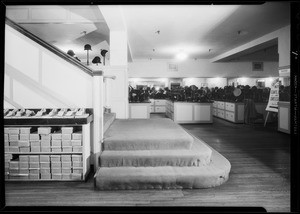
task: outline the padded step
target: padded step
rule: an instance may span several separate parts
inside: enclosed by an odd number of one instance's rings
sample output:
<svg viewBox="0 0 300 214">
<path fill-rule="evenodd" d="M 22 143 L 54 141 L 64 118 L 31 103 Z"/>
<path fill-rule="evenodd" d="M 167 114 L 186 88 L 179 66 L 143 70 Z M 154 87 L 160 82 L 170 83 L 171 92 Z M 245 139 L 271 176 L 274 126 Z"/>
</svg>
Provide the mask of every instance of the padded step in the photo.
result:
<svg viewBox="0 0 300 214">
<path fill-rule="evenodd" d="M 209 165 L 196 167 L 174 167 L 170 166 L 152 167 L 102 167 L 98 169 L 94 177 L 94 184 L 96 189 L 101 190 L 119 190 L 142 189 L 175 189 L 190 188 L 188 189 L 197 188 L 208 188 L 218 186 L 222 184 L 228 180 L 231 166 L 228 160 L 216 151 L 212 149 L 211 163 Z"/>
<path fill-rule="evenodd" d="M 142 166 L 146 167 L 167 166 L 198 166 L 210 164 L 211 154 L 212 153 L 211 149 L 199 140 L 195 138 L 195 140 L 191 149 L 192 150 L 139 150 L 125 151 L 104 150 L 100 156 L 100 163 L 101 167 L 110 167 L 131 166 L 138 167 Z"/>
<path fill-rule="evenodd" d="M 106 132 L 104 136 L 104 150 L 169 150 L 190 149 L 192 145 L 193 141 L 193 137 L 178 125 L 171 120 L 166 118 L 162 118 L 160 119 L 116 119 Z"/>
</svg>

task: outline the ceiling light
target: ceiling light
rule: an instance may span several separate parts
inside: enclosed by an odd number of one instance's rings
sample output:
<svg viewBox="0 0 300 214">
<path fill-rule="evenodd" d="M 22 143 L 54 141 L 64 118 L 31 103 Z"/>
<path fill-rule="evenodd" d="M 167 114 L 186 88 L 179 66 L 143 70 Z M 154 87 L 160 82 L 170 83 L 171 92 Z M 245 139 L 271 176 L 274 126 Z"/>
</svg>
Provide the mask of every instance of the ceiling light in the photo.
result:
<svg viewBox="0 0 300 214">
<path fill-rule="evenodd" d="M 182 52 L 181 52 L 177 54 L 176 57 L 176 58 L 180 60 L 184 60 L 188 57 L 186 53 Z"/>
</svg>

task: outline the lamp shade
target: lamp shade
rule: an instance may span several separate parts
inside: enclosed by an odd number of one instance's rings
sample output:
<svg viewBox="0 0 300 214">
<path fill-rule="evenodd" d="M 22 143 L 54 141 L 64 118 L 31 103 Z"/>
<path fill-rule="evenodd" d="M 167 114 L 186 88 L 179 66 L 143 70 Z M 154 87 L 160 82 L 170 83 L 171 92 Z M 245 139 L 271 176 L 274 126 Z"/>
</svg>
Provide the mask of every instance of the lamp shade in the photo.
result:
<svg viewBox="0 0 300 214">
<path fill-rule="evenodd" d="M 108 51 L 104 49 L 101 50 L 101 54 L 104 58 L 105 56 Z"/>
<path fill-rule="evenodd" d="M 85 45 L 84 46 L 84 50 L 91 50 L 91 45 L 87 44 Z"/>
<path fill-rule="evenodd" d="M 92 61 L 93 64 L 96 64 L 101 63 L 101 60 L 99 56 L 98 56 L 94 57 L 94 59 Z"/>
<path fill-rule="evenodd" d="M 73 50 L 69 50 L 68 49 L 67 54 L 73 57 L 75 54 Z"/>
</svg>

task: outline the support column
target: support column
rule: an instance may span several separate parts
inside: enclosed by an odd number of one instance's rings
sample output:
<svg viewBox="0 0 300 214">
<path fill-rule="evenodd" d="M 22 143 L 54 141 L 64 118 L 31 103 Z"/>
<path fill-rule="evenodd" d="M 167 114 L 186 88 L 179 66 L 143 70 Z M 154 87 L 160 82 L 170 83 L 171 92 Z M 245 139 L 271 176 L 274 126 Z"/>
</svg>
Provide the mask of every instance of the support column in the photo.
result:
<svg viewBox="0 0 300 214">
<path fill-rule="evenodd" d="M 94 72 L 93 81 L 93 107 L 94 111 L 93 114 L 94 115 L 93 122 L 93 152 L 94 150 L 93 158 L 94 168 L 96 171 L 99 166 L 99 157 L 101 153 L 101 146 L 103 139 L 103 100 L 104 92 L 103 94 L 104 89 L 103 84 L 103 79 L 102 72 Z"/>
</svg>

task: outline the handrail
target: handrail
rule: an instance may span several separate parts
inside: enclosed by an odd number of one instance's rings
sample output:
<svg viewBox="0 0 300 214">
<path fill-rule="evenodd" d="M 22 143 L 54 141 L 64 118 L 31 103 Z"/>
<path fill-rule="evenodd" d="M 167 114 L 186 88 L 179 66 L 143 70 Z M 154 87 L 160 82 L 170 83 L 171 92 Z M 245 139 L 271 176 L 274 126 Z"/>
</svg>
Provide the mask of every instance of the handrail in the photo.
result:
<svg viewBox="0 0 300 214">
<path fill-rule="evenodd" d="M 86 73 L 91 76 L 95 76 L 95 75 L 99 76 L 100 74 L 102 77 L 103 73 L 102 71 L 94 71 L 77 60 L 54 46 L 48 43 L 31 33 L 8 18 L 6 16 L 6 20 L 5 23 L 22 34 L 26 36 L 32 40 L 50 51 L 55 54 L 67 61 L 76 66 L 82 70 Z"/>
</svg>

